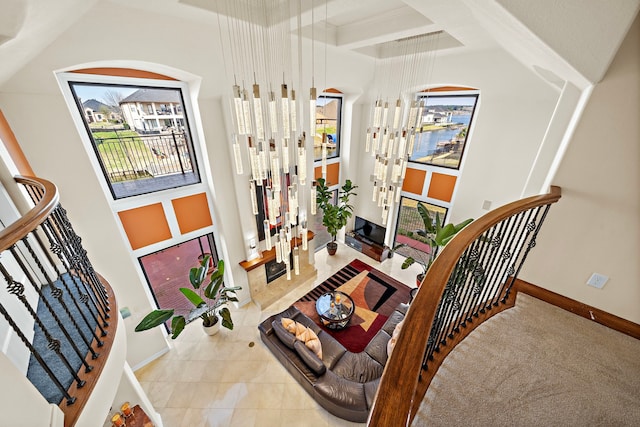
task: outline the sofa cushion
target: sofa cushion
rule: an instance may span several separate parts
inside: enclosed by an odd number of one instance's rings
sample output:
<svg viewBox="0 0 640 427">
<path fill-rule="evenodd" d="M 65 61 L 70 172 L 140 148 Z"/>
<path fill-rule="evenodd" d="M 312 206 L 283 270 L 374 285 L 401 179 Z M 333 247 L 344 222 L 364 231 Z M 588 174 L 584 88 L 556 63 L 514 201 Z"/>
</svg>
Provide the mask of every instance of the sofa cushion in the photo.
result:
<svg viewBox="0 0 640 427">
<path fill-rule="evenodd" d="M 294 349 L 300 357 L 305 363 L 315 374 L 319 376 L 325 373 L 326 368 L 321 359 L 310 349 L 300 340 L 296 340 L 294 344 Z"/>
<path fill-rule="evenodd" d="M 319 359 L 323 359 L 322 346 L 316 334 L 312 329 L 305 326 L 301 323 L 288 318 L 282 317 L 278 323 L 277 319 L 272 322 L 272 326 L 276 335 L 288 348 L 293 349 L 296 341 L 301 341 L 316 354 Z"/>
<path fill-rule="evenodd" d="M 294 345 L 295 341 L 297 341 L 295 336 L 287 330 L 285 328 L 281 322 L 276 319 L 272 321 L 272 327 L 276 335 L 284 345 L 291 349 L 294 349 Z"/>
<path fill-rule="evenodd" d="M 342 356 L 347 350 L 336 340 L 329 334 L 323 331 L 319 331 L 317 335 L 322 347 L 322 359 L 324 363 L 327 367 L 327 369 L 331 370 L 335 364 Z"/>
<path fill-rule="evenodd" d="M 409 306 L 405 304 L 399 304 L 399 305 L 385 323 L 382 328 L 390 337 L 392 335 L 396 325 L 403 319 L 406 314 L 407 310 Z"/>
<path fill-rule="evenodd" d="M 387 360 L 387 344 L 390 338 L 389 334 L 387 334 L 384 330 L 380 330 L 366 347 L 364 351 L 375 360 L 382 365 L 385 365 Z"/>
<path fill-rule="evenodd" d="M 366 352 L 356 353 L 347 352 L 343 356 L 336 364 L 332 370 L 339 377 L 360 383 L 365 383 L 381 376 L 384 368 L 382 365 L 369 356 Z"/>
</svg>

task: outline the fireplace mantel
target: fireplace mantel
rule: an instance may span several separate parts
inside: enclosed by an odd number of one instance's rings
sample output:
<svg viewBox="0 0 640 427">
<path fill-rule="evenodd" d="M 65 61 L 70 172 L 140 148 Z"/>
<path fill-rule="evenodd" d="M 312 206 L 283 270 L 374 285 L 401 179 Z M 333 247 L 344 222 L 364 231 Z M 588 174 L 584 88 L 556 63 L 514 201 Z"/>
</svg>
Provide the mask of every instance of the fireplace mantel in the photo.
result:
<svg viewBox="0 0 640 427">
<path fill-rule="evenodd" d="M 245 260 L 238 263 L 248 272 L 269 262 L 276 259 L 276 255 L 275 246 L 270 250 L 262 252 L 262 256 L 255 258 L 251 260 Z M 307 233 L 307 240 L 310 241 L 314 238 L 315 234 L 309 230 Z M 297 238 L 297 243 L 299 248 L 301 249 L 301 240 Z M 291 248 L 293 249 L 295 245 L 293 239 L 291 242 Z"/>
<path fill-rule="evenodd" d="M 247 273 L 252 300 L 262 309 L 275 302 L 296 287 L 313 280 L 317 277 L 317 271 L 314 265 L 309 262 L 309 251 L 313 251 L 313 242 L 311 242 L 314 236 L 313 231 L 308 231 L 307 236 L 309 243 L 308 251 L 302 251 L 299 238 L 297 241 L 300 252 L 299 262 L 300 264 L 300 274 L 296 275 L 292 270 L 291 275 L 291 280 L 287 280 L 286 274 L 268 283 L 266 275 L 265 264 L 276 259 L 275 248 L 262 252 L 262 256 L 251 260 L 245 260 L 239 263 Z M 290 246 L 294 247 L 294 242 L 292 241 Z"/>
</svg>

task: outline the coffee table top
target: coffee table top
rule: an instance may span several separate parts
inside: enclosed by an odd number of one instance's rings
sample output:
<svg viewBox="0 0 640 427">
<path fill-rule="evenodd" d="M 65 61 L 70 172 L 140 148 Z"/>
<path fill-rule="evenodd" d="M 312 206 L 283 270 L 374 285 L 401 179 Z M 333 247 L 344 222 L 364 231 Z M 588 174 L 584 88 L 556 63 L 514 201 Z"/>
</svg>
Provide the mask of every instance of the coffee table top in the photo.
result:
<svg viewBox="0 0 640 427">
<path fill-rule="evenodd" d="M 345 327 L 354 313 L 355 305 L 353 301 L 349 295 L 339 291 L 333 291 L 321 295 L 316 302 L 316 311 L 326 327 L 333 329 L 341 329 Z"/>
</svg>

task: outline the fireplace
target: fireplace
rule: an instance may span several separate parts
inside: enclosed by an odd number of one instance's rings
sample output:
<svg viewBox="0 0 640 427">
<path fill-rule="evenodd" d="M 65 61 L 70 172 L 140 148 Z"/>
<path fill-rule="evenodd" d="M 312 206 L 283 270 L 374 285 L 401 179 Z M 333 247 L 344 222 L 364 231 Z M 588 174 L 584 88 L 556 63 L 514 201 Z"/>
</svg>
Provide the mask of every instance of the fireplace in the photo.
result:
<svg viewBox="0 0 640 427">
<path fill-rule="evenodd" d="M 275 259 L 266 263 L 265 262 L 266 282 L 269 283 L 275 280 L 281 276 L 286 273 L 286 266 L 284 262 L 277 262 Z"/>
<path fill-rule="evenodd" d="M 245 269 L 252 299 L 259 307 L 263 309 L 274 303 L 287 294 L 294 288 L 305 284 L 312 285 L 317 275 L 317 271 L 312 261 L 314 252 L 313 240 L 314 235 L 312 231 L 308 231 L 309 250 L 301 250 L 299 259 L 300 271 L 297 275 L 292 271 L 290 280 L 286 280 L 286 265 L 282 262 L 277 264 L 276 259 L 275 248 L 263 252 L 261 257 L 240 262 L 241 266 Z M 293 253 L 290 257 L 292 266 Z"/>
</svg>

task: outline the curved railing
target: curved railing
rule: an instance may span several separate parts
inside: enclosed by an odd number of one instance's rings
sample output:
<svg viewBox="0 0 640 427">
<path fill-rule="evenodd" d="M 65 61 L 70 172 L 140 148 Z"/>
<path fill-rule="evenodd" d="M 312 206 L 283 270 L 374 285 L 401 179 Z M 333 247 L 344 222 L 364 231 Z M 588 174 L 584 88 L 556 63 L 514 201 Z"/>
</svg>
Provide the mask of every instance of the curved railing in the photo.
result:
<svg viewBox="0 0 640 427">
<path fill-rule="evenodd" d="M 530 197 L 506 205 L 486 214 L 469 225 L 448 243 L 432 264 L 409 309 L 393 353 L 387 362 L 369 418 L 369 425 L 390 427 L 410 425 L 431 381 L 443 360 L 456 345 L 481 323 L 501 311 L 515 305 L 515 292 L 512 288 L 518 274 L 529 252 L 536 244 L 536 237 L 551 205 L 561 199 L 560 187 L 552 187 L 549 194 Z"/>
<path fill-rule="evenodd" d="M 0 312 L 16 338 L 16 346 L 22 344 L 25 348 L 13 349 L 12 356 L 16 365 L 22 366 L 26 376 L 50 403 L 58 404 L 65 416 L 64 426 L 74 426 L 96 383 L 107 359 L 115 336 L 117 322 L 109 320 L 111 310 L 116 309 L 114 294 L 108 283 L 95 272 L 81 243 L 60 203 L 56 186 L 48 181 L 33 177 L 15 177 L 16 182 L 22 185 L 35 206 L 19 219 L 0 232 L 0 273 L 6 284 L 6 292 L 0 294 Z"/>
</svg>

